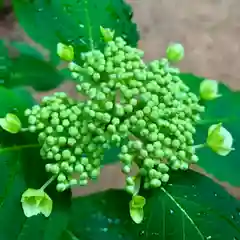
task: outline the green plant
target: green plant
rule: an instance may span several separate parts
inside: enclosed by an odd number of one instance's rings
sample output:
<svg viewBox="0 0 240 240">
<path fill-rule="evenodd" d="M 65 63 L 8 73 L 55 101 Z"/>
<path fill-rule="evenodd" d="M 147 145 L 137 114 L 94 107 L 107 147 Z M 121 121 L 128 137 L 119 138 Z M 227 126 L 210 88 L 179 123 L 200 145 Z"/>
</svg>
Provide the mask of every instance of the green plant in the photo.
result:
<svg viewBox="0 0 240 240">
<path fill-rule="evenodd" d="M 1 180 L 0 197 L 0 240 L 29 239 L 73 240 L 82 239 L 188 239 L 236 239 L 240 239 L 240 204 L 221 187 L 211 179 L 192 170 L 190 165 L 198 164 L 221 180 L 228 181 L 235 185 L 239 184 L 238 165 L 238 123 L 239 113 L 238 99 L 240 94 L 213 80 L 207 80 L 188 74 L 184 74 L 170 64 L 183 59 L 185 49 L 178 43 L 169 45 L 164 58 L 147 63 L 143 61 L 144 52 L 136 48 L 138 37 L 136 25 L 131 22 L 132 14 L 131 8 L 121 0 L 92 0 L 66 1 L 14 0 L 13 5 L 18 21 L 32 38 L 50 51 L 48 61 L 35 49 L 24 43 L 2 41 L 0 61 L 1 66 L 0 107 L 1 144 L 0 153 Z M 87 185 L 90 179 L 96 180 L 103 166 L 120 160 L 126 180 L 125 190 L 109 190 L 87 196 L 72 198 L 71 187 Z M 57 92 L 45 97 L 37 104 L 25 87 L 29 86 L 38 91 L 54 89 L 67 78 L 71 78 L 76 84 L 76 89 L 81 99 L 75 99 L 63 92 Z M 13 48 L 20 53 L 16 56 L 10 55 L 9 48 Z M 222 161 L 223 168 L 218 170 L 218 164 Z M 224 105 L 228 106 L 225 113 L 221 109 Z M 138 172 L 132 173 L 134 167 Z M 62 65 L 62 60 L 68 63 Z"/>
</svg>

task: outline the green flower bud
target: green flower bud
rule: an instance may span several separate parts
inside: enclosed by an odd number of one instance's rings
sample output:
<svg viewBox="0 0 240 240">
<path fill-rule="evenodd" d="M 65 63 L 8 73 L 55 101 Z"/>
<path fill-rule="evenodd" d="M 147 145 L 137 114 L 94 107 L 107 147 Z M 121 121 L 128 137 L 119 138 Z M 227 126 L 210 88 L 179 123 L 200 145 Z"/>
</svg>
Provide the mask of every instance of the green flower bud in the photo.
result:
<svg viewBox="0 0 240 240">
<path fill-rule="evenodd" d="M 86 179 L 82 180 L 79 180 L 79 185 L 82 186 L 86 186 L 88 184 L 88 180 Z"/>
<path fill-rule="evenodd" d="M 157 188 L 161 186 L 161 181 L 158 179 L 152 179 L 150 182 L 150 186 L 154 188 Z"/>
<path fill-rule="evenodd" d="M 213 100 L 221 96 L 222 95 L 218 94 L 218 82 L 216 80 L 212 80 L 206 79 L 202 81 L 200 85 L 200 97 L 204 100 Z"/>
<path fill-rule="evenodd" d="M 173 43 L 169 45 L 166 51 L 166 53 L 168 60 L 174 62 L 178 62 L 184 58 L 184 46 L 183 48 L 182 44 L 178 43 Z"/>
<path fill-rule="evenodd" d="M 132 177 L 128 177 L 126 178 L 126 182 L 129 186 L 130 185 L 134 186 L 135 185 L 134 178 Z"/>
<path fill-rule="evenodd" d="M 79 179 L 82 180 L 87 180 L 88 179 L 88 175 L 87 172 L 83 172 L 80 176 Z"/>
<path fill-rule="evenodd" d="M 174 170 L 178 170 L 181 166 L 181 162 L 178 160 L 176 160 L 172 163 L 171 168 Z"/>
<path fill-rule="evenodd" d="M 70 159 L 71 155 L 71 151 L 66 149 L 62 151 L 62 157 L 65 161 L 66 160 Z"/>
<path fill-rule="evenodd" d="M 182 170 L 186 170 L 190 167 L 189 166 L 187 162 L 182 161 L 180 165 L 180 169 Z"/>
<path fill-rule="evenodd" d="M 59 57 L 63 60 L 71 62 L 73 60 L 74 56 L 74 50 L 72 46 L 70 45 L 66 45 L 62 43 L 58 43 L 57 46 L 57 53 Z"/>
<path fill-rule="evenodd" d="M 140 155 L 142 158 L 146 158 L 148 156 L 148 152 L 144 149 L 141 149 L 140 151 Z"/>
<path fill-rule="evenodd" d="M 76 185 L 77 185 L 78 182 L 77 179 L 71 179 L 69 183 L 71 186 Z"/>
<path fill-rule="evenodd" d="M 46 133 L 50 135 L 51 134 L 52 134 L 54 130 L 53 129 L 51 126 L 48 126 L 45 130 Z"/>
<path fill-rule="evenodd" d="M 122 167 L 122 172 L 125 174 L 129 174 L 131 171 L 131 167 L 127 165 L 126 165 Z"/>
<path fill-rule="evenodd" d="M 145 158 L 147 159 L 144 159 L 144 167 L 149 169 L 153 168 L 155 163 L 153 159 L 149 158 Z"/>
<path fill-rule="evenodd" d="M 54 137 L 50 136 L 49 135 L 46 139 L 46 143 L 51 146 L 55 145 L 56 143 L 56 139 Z"/>
<path fill-rule="evenodd" d="M 130 215 L 132 219 L 135 223 L 140 224 L 143 220 L 144 216 L 144 212 L 143 208 L 144 206 L 146 201 L 144 197 L 138 196 L 133 196 L 133 198 L 130 203 L 129 205 Z M 135 207 L 135 206 L 134 202 L 137 201 L 133 199 L 136 198 L 141 198 L 139 197 L 143 198 L 140 200 L 143 202 L 141 207 Z M 142 200 L 143 199 L 145 200 Z"/>
<path fill-rule="evenodd" d="M 89 162 L 88 158 L 86 157 L 82 157 L 80 161 L 82 165 L 86 166 Z"/>
<path fill-rule="evenodd" d="M 56 125 L 56 130 L 58 133 L 62 133 L 64 131 L 64 127 L 62 125 L 58 125 L 57 127 Z"/>
<path fill-rule="evenodd" d="M 157 169 L 159 172 L 165 173 L 169 171 L 169 167 L 164 163 L 159 163 Z"/>
<path fill-rule="evenodd" d="M 22 194 L 21 201 L 24 214 L 28 218 L 39 214 L 43 214 L 45 217 L 49 217 L 52 211 L 53 202 L 52 201 L 50 197 L 41 189 L 33 189 L 29 188 Z"/>
<path fill-rule="evenodd" d="M 158 172 L 156 172 L 158 171 L 154 169 L 150 169 L 148 174 L 150 179 L 156 178 Z"/>
<path fill-rule="evenodd" d="M 60 146 L 64 146 L 67 142 L 67 138 L 63 137 L 59 137 L 58 142 Z"/>
<path fill-rule="evenodd" d="M 162 159 L 165 155 L 165 152 L 163 150 L 159 149 L 157 149 L 154 153 L 155 157 L 158 158 Z"/>
<path fill-rule="evenodd" d="M 52 154 L 54 153 L 50 151 L 48 152 L 46 157 L 49 159 L 52 159 L 54 155 Z"/>
<path fill-rule="evenodd" d="M 104 41 L 107 42 L 109 42 L 113 40 L 115 31 L 113 30 L 112 32 L 111 29 L 107 28 L 102 28 L 104 27 L 100 26 L 100 31 Z"/>
<path fill-rule="evenodd" d="M 135 194 L 134 193 L 135 189 L 134 185 L 127 185 L 129 186 L 125 186 L 125 191 L 131 195 Z"/>
<path fill-rule="evenodd" d="M 100 168 L 96 168 L 98 169 L 92 169 L 89 174 L 91 178 L 92 179 L 96 179 L 100 174 Z"/>
<path fill-rule="evenodd" d="M 36 127 L 38 129 L 36 130 L 41 130 L 45 128 L 45 125 L 42 123 L 38 123 Z"/>
<path fill-rule="evenodd" d="M 75 127 L 70 127 L 69 130 L 69 135 L 73 137 L 77 136 L 79 133 L 77 128 Z"/>
<path fill-rule="evenodd" d="M 70 124 L 69 120 L 65 119 L 62 121 L 62 125 L 65 127 L 68 127 Z"/>
<path fill-rule="evenodd" d="M 222 156 L 225 156 L 229 154 L 235 148 L 232 148 L 233 140 L 231 133 L 226 130 L 222 125 L 221 123 L 213 125 L 208 129 L 208 135 L 206 143 L 208 147 L 212 149 L 213 151 Z"/>
<path fill-rule="evenodd" d="M 56 189 L 58 192 L 62 192 L 66 190 L 67 187 L 66 184 L 62 183 L 58 183 L 56 187 Z"/>
<path fill-rule="evenodd" d="M 21 129 L 22 125 L 21 127 L 21 122 L 19 118 L 16 115 L 9 113 L 4 117 L 6 118 L 0 118 L 0 126 L 6 131 L 10 133 L 14 134 L 18 133 Z"/>
<path fill-rule="evenodd" d="M 75 171 L 81 174 L 82 173 L 84 172 L 84 166 L 81 164 L 77 164 L 75 167 Z"/>
<path fill-rule="evenodd" d="M 193 155 L 191 158 L 191 162 L 193 163 L 197 163 L 199 160 L 198 156 L 197 155 Z"/>
<path fill-rule="evenodd" d="M 169 174 L 166 174 L 166 173 L 161 176 L 161 181 L 166 183 L 167 182 L 169 181 Z"/>
<path fill-rule="evenodd" d="M 81 71 L 81 67 L 75 63 L 74 62 L 70 62 L 68 65 L 68 69 L 73 72 L 80 72 Z"/>
<path fill-rule="evenodd" d="M 24 116 L 28 117 L 29 116 L 32 114 L 32 110 L 30 109 L 26 109 L 24 113 Z"/>
<path fill-rule="evenodd" d="M 58 176 L 57 180 L 58 182 L 62 182 L 66 181 L 66 176 L 63 174 L 61 172 Z"/>
<path fill-rule="evenodd" d="M 54 157 L 56 161 L 60 161 L 62 159 L 62 155 L 59 153 L 57 153 L 57 155 L 56 153 Z"/>
</svg>

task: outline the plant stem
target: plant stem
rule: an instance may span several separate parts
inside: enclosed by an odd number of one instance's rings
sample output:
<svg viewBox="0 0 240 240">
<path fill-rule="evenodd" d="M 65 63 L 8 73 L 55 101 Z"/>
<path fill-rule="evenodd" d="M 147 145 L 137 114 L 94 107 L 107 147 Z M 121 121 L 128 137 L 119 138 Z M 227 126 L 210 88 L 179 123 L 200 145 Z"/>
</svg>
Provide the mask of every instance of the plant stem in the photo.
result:
<svg viewBox="0 0 240 240">
<path fill-rule="evenodd" d="M 71 231 L 67 230 L 64 231 L 73 239 L 71 240 L 79 240 Z"/>
<path fill-rule="evenodd" d="M 21 145 L 9 147 L 1 148 L 1 145 L 0 148 L 0 153 L 2 152 L 11 151 L 15 151 L 27 148 L 35 148 L 39 147 L 39 144 L 30 144 L 26 145 Z"/>
<path fill-rule="evenodd" d="M 215 123 L 220 123 L 218 122 L 224 123 L 234 121 L 238 120 L 237 119 L 236 117 L 229 117 L 227 118 L 228 117 L 224 118 L 212 119 L 201 120 L 197 122 L 197 125 L 201 125 Z"/>
<path fill-rule="evenodd" d="M 39 189 L 44 190 L 55 180 L 56 176 L 53 176 Z"/>
<path fill-rule="evenodd" d="M 21 132 L 26 132 L 30 130 L 27 128 L 21 128 Z"/>
<path fill-rule="evenodd" d="M 202 144 L 199 144 L 192 147 L 196 150 L 197 149 L 198 149 L 202 148 L 206 146 L 206 143 Z"/>
</svg>

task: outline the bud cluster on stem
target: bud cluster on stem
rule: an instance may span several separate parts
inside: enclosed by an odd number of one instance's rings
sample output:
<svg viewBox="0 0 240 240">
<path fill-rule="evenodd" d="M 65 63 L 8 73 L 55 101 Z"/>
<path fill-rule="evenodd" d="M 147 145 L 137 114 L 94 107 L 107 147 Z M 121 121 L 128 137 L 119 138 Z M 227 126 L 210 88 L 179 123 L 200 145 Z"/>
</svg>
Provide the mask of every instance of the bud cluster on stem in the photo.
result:
<svg viewBox="0 0 240 240">
<path fill-rule="evenodd" d="M 184 55 L 184 48 L 179 44 L 171 44 L 167 50 L 167 57 L 147 63 L 143 61 L 144 52 L 136 48 L 129 46 L 123 38 L 119 37 L 114 38 L 114 30 L 101 28 L 102 37 L 105 42 L 104 51 L 94 49 L 88 52 L 81 53 L 82 64 L 75 63 L 73 47 L 58 43 L 57 50 L 59 56 L 69 62 L 69 69 L 77 83 L 76 89 L 82 95 L 87 96 L 85 101 L 74 100 L 61 91 L 43 98 L 40 104 L 26 110 L 24 115 L 29 119 L 27 128 L 23 129 L 15 117 L 8 115 L 0 121 L 2 128 L 12 133 L 17 133 L 20 129 L 38 134 L 38 140 L 41 147 L 40 154 L 45 163 L 45 170 L 57 181 L 56 189 L 61 192 L 75 185 L 87 185 L 89 179 L 95 179 L 100 175 L 101 164 L 105 150 L 114 144 L 122 149 L 119 155 L 122 165 L 122 171 L 126 176 L 126 191 L 133 195 L 130 213 L 135 222 L 140 223 L 143 215 L 142 210 L 146 200 L 137 195 L 141 184 L 145 189 L 158 188 L 169 181 L 169 170 L 187 170 L 192 163 L 198 162 L 197 149 L 207 146 L 219 154 L 225 156 L 233 149 L 231 134 L 219 124 L 210 126 L 206 143 L 195 145 L 194 138 L 196 124 L 201 120 L 201 114 L 205 111 L 205 107 L 201 105 L 199 97 L 190 91 L 189 87 L 178 77 L 179 69 L 171 67 L 170 62 L 180 61 Z M 219 96 L 215 82 L 204 82 L 200 90 L 200 98 L 207 100 L 212 100 Z M 23 200 L 31 195 L 50 200 L 44 192 L 45 185 L 36 192 L 24 193 Z M 136 162 L 138 166 L 138 172 L 136 177 L 131 177 L 131 169 Z M 47 214 L 44 210 L 37 209 L 35 213 L 41 212 Z M 40 202 L 36 199 L 35 206 L 39 206 Z M 31 215 L 28 211 L 27 215 Z"/>
</svg>

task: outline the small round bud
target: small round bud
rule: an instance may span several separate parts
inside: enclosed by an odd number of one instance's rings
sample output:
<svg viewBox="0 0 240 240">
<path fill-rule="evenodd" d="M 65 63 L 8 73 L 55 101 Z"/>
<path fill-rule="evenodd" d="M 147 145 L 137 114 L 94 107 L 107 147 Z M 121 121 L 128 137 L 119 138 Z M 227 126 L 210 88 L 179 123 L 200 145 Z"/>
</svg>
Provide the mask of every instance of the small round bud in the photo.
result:
<svg viewBox="0 0 240 240">
<path fill-rule="evenodd" d="M 152 179 L 150 182 L 150 186 L 154 188 L 157 188 L 161 186 L 161 181 L 158 179 Z"/>
<path fill-rule="evenodd" d="M 184 58 L 184 46 L 183 48 L 182 44 L 178 43 L 173 43 L 169 45 L 166 51 L 166 53 L 168 60 L 174 62 L 178 62 Z"/>
<path fill-rule="evenodd" d="M 59 183 L 58 185 L 57 183 L 56 189 L 58 192 L 62 192 L 66 190 L 66 185 L 63 183 Z"/>
<path fill-rule="evenodd" d="M 131 171 L 131 167 L 127 165 L 126 165 L 122 168 L 122 172 L 125 174 L 129 174 Z"/>
<path fill-rule="evenodd" d="M 66 181 L 66 176 L 62 173 L 60 173 L 57 178 L 57 181 L 62 182 Z"/>
<path fill-rule="evenodd" d="M 68 46 L 62 43 L 58 43 L 57 46 L 57 53 L 58 55 L 62 60 L 69 61 L 69 62 L 73 60 L 74 56 L 74 50 L 72 46 L 70 45 Z"/>
<path fill-rule="evenodd" d="M 161 181 L 166 183 L 167 182 L 169 181 L 169 174 L 166 174 L 166 173 L 161 176 Z"/>
<path fill-rule="evenodd" d="M 125 187 L 125 191 L 130 194 L 133 195 L 135 191 L 135 186 L 133 185 L 129 185 Z"/>
<path fill-rule="evenodd" d="M 212 80 L 206 79 L 202 81 L 200 85 L 200 97 L 204 100 L 213 100 L 221 96 L 222 95 L 218 94 L 218 82 L 216 80 Z"/>
<path fill-rule="evenodd" d="M 63 150 L 62 154 L 62 158 L 66 160 L 70 159 L 71 155 L 71 151 L 66 149 L 67 150 Z"/>
<path fill-rule="evenodd" d="M 77 185 L 78 182 L 77 179 L 71 179 L 69 183 L 71 186 L 76 185 Z"/>
</svg>

